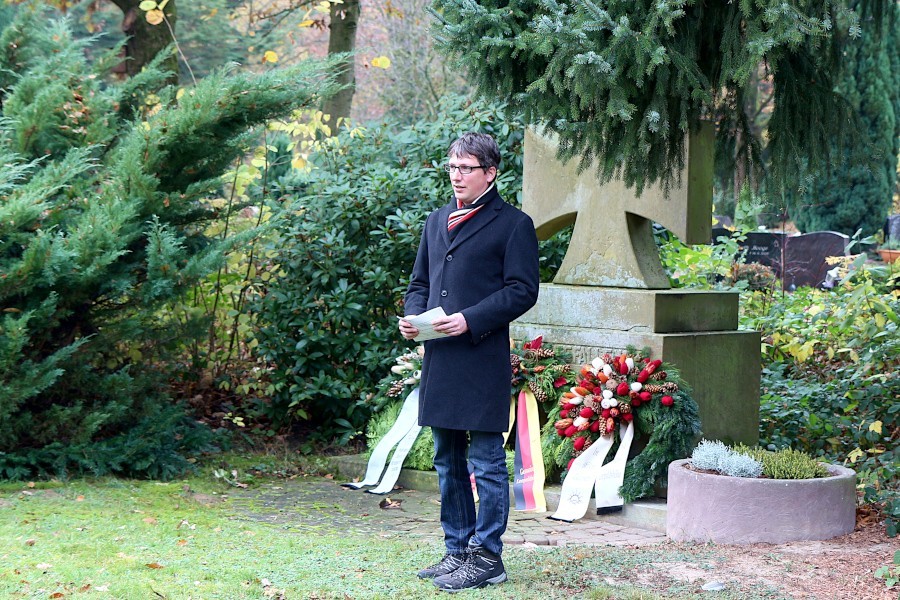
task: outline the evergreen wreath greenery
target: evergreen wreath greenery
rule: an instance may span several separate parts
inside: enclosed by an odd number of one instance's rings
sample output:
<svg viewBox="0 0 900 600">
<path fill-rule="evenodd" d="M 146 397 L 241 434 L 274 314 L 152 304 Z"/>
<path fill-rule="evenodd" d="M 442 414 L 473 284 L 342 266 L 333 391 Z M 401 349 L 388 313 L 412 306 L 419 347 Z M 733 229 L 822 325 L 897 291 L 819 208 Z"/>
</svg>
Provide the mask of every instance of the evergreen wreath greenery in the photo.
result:
<svg viewBox="0 0 900 600">
<path fill-rule="evenodd" d="M 688 456 L 700 434 L 698 408 L 688 387 L 674 366 L 660 362 L 657 367 L 658 377 L 650 382 L 669 382 L 665 392 L 654 392 L 651 400 L 632 412 L 637 433 L 649 438 L 646 447 L 627 463 L 624 483 L 620 492 L 627 503 L 653 494 L 656 480 L 664 481 L 669 462 Z M 539 338 L 511 347 L 510 358 L 512 371 L 511 392 L 514 396 L 527 387 L 534 393 L 547 417 L 541 436 L 542 452 L 547 475 L 566 466 L 576 453 L 570 438 L 561 436 L 554 425 L 559 421 L 563 402 L 559 397 L 578 383 L 588 365 L 582 368 L 581 374 L 570 367 L 571 356 L 565 351 L 551 347 Z M 393 396 L 402 396 L 400 400 L 372 401 L 383 406 L 367 425 L 368 448 L 374 448 L 395 422 L 403 400 L 416 383 L 409 376 L 417 367 L 396 368 L 382 380 L 375 398 L 386 397 L 386 390 L 402 389 Z M 433 469 L 433 441 L 429 427 L 424 427 L 404 463 L 405 467 L 422 470 Z M 650 351 L 636 352 L 630 347 L 628 352 L 638 366 L 630 376 L 637 377 Z M 398 366 L 417 359 L 420 355 L 413 353 L 396 358 Z M 671 397 L 671 405 L 663 405 L 663 396 Z"/>
<path fill-rule="evenodd" d="M 643 450 L 627 462 L 623 485 L 619 492 L 627 503 L 653 494 L 656 480 L 665 482 L 669 462 L 688 456 L 700 431 L 698 408 L 689 388 L 675 367 L 660 361 L 650 362 L 648 349 L 638 352 L 629 347 L 625 355 L 633 360 L 633 366 L 623 373 L 608 380 L 618 384 L 624 382 L 630 384 L 641 379 L 648 380 L 640 374 L 650 364 L 656 364 L 650 374 L 659 373 L 650 383 L 665 381 L 665 389 L 650 388 L 649 399 L 631 401 L 629 409 L 637 434 L 650 438 Z M 567 470 L 571 460 L 602 434 L 599 430 L 608 419 L 618 422 L 618 416 L 604 417 L 587 422 L 594 427 L 580 429 L 581 436 L 575 436 L 569 414 L 573 395 L 579 395 L 590 404 L 599 406 L 601 390 L 589 373 L 597 371 L 595 365 L 612 363 L 615 359 L 608 354 L 581 368 L 579 384 L 566 393 L 548 411 L 548 419 L 542 431 L 542 446 L 546 472 Z M 586 438 L 586 444 L 576 449 L 574 441 L 578 437 Z M 616 435 L 616 427 L 610 427 L 609 434 Z M 616 453 L 611 449 L 608 461 Z"/>
</svg>

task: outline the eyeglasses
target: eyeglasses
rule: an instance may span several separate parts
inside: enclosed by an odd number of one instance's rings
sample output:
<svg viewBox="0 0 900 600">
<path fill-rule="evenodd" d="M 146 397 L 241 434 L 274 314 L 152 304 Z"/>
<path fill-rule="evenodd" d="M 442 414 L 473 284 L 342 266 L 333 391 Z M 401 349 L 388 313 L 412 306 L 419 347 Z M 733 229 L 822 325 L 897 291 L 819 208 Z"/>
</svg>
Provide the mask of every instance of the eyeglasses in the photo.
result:
<svg viewBox="0 0 900 600">
<path fill-rule="evenodd" d="M 446 164 L 441 167 L 448 173 L 452 173 L 454 170 L 458 170 L 461 174 L 466 175 L 471 174 L 473 170 L 479 168 L 484 169 L 489 168 L 481 165 L 474 166 L 464 165 L 456 165 Z"/>
</svg>

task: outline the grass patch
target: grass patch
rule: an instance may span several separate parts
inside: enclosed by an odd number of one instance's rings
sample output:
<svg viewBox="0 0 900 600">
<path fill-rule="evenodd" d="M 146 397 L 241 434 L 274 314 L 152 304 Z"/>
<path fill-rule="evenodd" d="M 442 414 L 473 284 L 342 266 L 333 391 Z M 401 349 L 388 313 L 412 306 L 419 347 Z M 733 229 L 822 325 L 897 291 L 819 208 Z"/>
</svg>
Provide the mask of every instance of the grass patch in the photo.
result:
<svg viewBox="0 0 900 600">
<path fill-rule="evenodd" d="M 101 479 L 0 485 L 0 598 L 104 597 L 122 599 L 171 598 L 234 599 L 253 598 L 344 599 L 447 598 L 428 583 L 415 578 L 416 570 L 440 557 L 443 545 L 437 540 L 404 535 L 387 538 L 321 526 L 310 530 L 250 519 L 224 499 L 236 488 L 266 483 L 260 491 L 259 508 L 263 508 L 266 490 L 280 483 L 276 478 L 302 477 L 294 461 L 275 456 L 225 456 L 186 480 L 165 482 Z M 683 560 L 702 563 L 714 560 L 714 553 L 702 545 L 684 553 L 671 547 L 647 549 L 526 547 L 509 546 L 503 554 L 511 579 L 504 585 L 466 593 L 466 598 L 552 599 L 577 597 L 599 599 L 647 600 L 699 597 L 684 589 L 640 589 L 627 580 L 637 572 L 654 571 L 653 563 Z M 342 506 L 318 507 L 299 507 L 310 513 L 325 510 L 341 515 Z M 231 484 L 212 472 L 225 471 Z M 723 598 L 750 596 L 719 594 Z"/>
</svg>

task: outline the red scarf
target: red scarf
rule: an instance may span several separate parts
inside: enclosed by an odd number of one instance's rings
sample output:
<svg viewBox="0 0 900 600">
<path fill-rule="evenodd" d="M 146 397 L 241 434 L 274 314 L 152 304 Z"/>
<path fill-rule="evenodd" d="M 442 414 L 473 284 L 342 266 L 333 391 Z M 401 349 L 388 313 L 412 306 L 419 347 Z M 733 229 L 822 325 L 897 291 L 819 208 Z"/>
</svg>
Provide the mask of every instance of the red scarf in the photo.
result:
<svg viewBox="0 0 900 600">
<path fill-rule="evenodd" d="M 450 213 L 448 221 L 448 232 L 452 230 L 474 216 L 485 204 L 475 206 L 481 198 L 490 190 L 494 187 L 493 181 L 484 192 L 469 205 L 465 207 L 457 198 L 457 210 Z"/>
</svg>

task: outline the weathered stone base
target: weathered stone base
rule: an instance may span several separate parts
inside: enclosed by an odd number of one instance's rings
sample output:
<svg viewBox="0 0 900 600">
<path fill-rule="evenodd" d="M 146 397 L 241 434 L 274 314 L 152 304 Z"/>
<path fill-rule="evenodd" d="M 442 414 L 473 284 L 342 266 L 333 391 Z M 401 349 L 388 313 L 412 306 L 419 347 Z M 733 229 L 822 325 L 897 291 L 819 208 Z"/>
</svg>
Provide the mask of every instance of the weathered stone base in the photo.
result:
<svg viewBox="0 0 900 600">
<path fill-rule="evenodd" d="M 572 353 L 574 364 L 580 365 L 605 352 L 624 351 L 629 345 L 638 348 L 649 347 L 652 355 L 676 366 L 692 389 L 699 408 L 704 437 L 731 443 L 742 442 L 752 446 L 758 443 L 760 363 L 760 338 L 757 332 L 737 331 L 738 296 L 734 293 L 673 290 L 642 290 L 542 284 L 537 305 L 512 325 L 511 334 L 515 339 L 526 340 L 542 335 L 547 342 Z"/>
<path fill-rule="evenodd" d="M 829 464 L 830 477 L 804 480 L 780 480 L 732 477 L 698 472 L 686 468 L 687 459 L 671 462 L 668 471 L 668 503 L 666 533 L 669 538 L 676 541 L 712 542 L 729 544 L 774 543 L 807 540 L 825 540 L 854 531 L 855 522 L 856 476 L 854 470 Z"/>
</svg>

